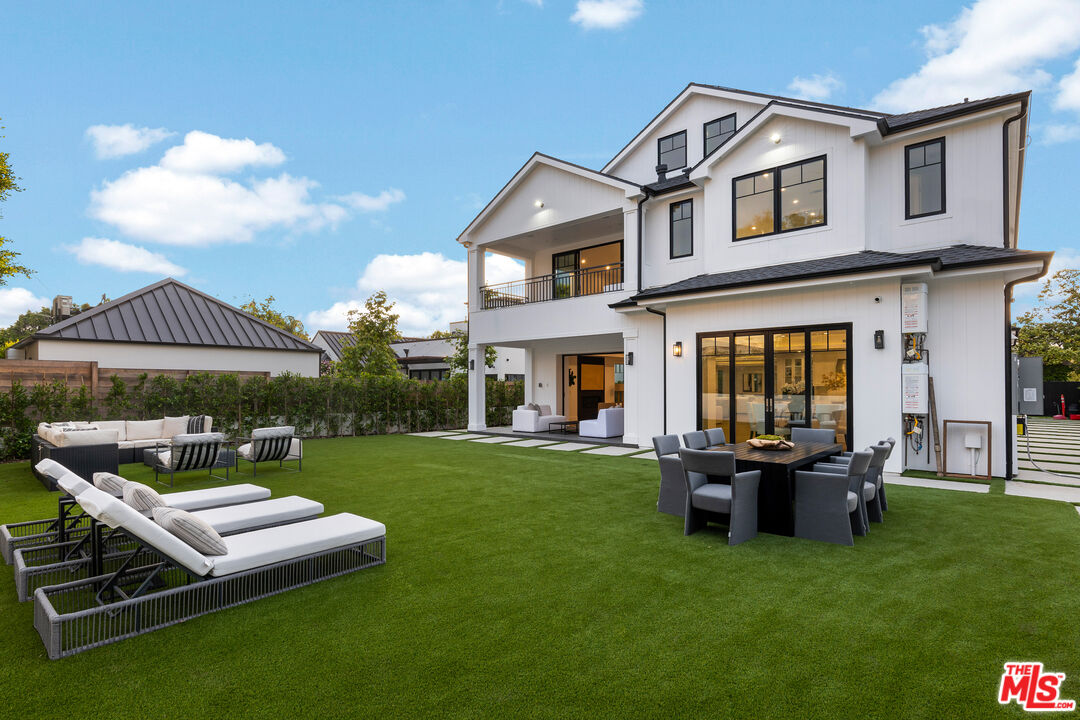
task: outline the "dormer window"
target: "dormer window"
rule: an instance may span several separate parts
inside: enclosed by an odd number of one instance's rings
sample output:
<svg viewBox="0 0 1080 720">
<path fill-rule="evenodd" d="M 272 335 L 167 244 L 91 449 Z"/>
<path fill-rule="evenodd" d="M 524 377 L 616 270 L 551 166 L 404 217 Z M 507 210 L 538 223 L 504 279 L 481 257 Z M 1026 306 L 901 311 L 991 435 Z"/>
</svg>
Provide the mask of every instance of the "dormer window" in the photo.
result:
<svg viewBox="0 0 1080 720">
<path fill-rule="evenodd" d="M 938 138 L 929 141 L 907 146 L 905 150 L 906 170 L 905 186 L 906 206 L 906 219 L 910 219 L 945 213 L 945 138 Z"/>
<path fill-rule="evenodd" d="M 704 155 L 709 155 L 735 133 L 736 127 L 736 114 L 731 114 L 706 123 L 703 125 L 704 139 Z"/>
<path fill-rule="evenodd" d="M 663 164 L 667 166 L 668 171 L 674 170 L 685 167 L 687 163 L 686 148 L 686 130 L 658 139 L 658 164 Z"/>
</svg>

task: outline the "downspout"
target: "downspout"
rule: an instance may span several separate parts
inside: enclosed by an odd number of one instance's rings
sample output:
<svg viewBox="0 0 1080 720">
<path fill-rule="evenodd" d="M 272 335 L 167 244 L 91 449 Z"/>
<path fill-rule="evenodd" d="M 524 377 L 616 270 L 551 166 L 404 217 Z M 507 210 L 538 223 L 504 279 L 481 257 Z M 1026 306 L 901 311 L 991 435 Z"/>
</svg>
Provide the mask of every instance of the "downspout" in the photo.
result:
<svg viewBox="0 0 1080 720">
<path fill-rule="evenodd" d="M 663 317 L 663 334 L 661 356 L 663 365 L 662 384 L 663 410 L 663 434 L 667 434 L 667 376 L 667 369 L 666 350 L 667 346 L 666 319 L 666 313 L 647 306 L 645 306 L 645 310 L 650 313 Z"/>
<path fill-rule="evenodd" d="M 643 240 L 642 236 L 643 232 L 643 205 L 649 198 L 649 191 L 643 188 L 644 195 L 637 205 L 637 281 L 636 292 L 641 292 L 643 279 L 642 262 Z"/>
<path fill-rule="evenodd" d="M 1012 410 L 1013 394 L 1011 309 L 1013 287 L 1018 283 L 1041 278 L 1049 271 L 1049 260 L 1044 258 L 1041 270 L 1037 273 L 1010 281 L 1004 286 L 1004 353 L 1005 383 L 1005 470 L 1004 477 L 1008 482 L 1013 476 L 1013 439 L 1015 435 Z M 1027 113 L 1027 98 L 1021 100 L 1021 107 L 1017 114 L 1005 120 L 1002 132 L 1003 168 L 1003 247 L 1008 250 L 1011 246 L 1010 240 L 1009 133 L 1011 124 L 1025 117 Z M 1023 166 L 1018 157 L 1018 176 L 1017 191 L 1020 192 L 1020 170 Z"/>
</svg>

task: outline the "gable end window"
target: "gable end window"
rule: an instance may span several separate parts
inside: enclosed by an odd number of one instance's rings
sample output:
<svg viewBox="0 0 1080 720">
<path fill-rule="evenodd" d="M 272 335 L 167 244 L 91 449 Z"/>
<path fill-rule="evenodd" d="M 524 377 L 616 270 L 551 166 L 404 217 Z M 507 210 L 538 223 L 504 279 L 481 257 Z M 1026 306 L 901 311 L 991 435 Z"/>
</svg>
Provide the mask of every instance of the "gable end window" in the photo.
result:
<svg viewBox="0 0 1080 720">
<path fill-rule="evenodd" d="M 735 133 L 736 127 L 736 114 L 731 114 L 706 123 L 703 125 L 704 145 L 704 155 L 708 155 L 725 142 Z"/>
<path fill-rule="evenodd" d="M 687 163 L 686 150 L 686 130 L 658 139 L 658 164 L 666 164 L 669 171 L 685 167 Z"/>
<path fill-rule="evenodd" d="M 733 240 L 739 240 L 792 231 L 826 224 L 826 156 L 820 156 L 733 179 Z"/>
<path fill-rule="evenodd" d="M 673 259 L 691 256 L 693 252 L 693 200 L 680 201 L 670 204 L 670 258 Z"/>
<path fill-rule="evenodd" d="M 905 150 L 905 201 L 906 205 L 905 218 L 909 219 L 944 213 L 946 196 L 945 185 L 945 138 L 938 138 L 929 141 L 907 146 Z"/>
</svg>

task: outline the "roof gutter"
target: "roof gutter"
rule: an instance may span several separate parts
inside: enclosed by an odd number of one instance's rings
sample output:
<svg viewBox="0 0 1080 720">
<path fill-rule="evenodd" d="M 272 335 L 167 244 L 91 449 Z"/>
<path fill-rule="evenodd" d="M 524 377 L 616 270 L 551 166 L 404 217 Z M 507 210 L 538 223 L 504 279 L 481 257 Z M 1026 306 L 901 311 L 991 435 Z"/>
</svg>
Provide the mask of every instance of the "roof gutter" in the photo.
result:
<svg viewBox="0 0 1080 720">
<path fill-rule="evenodd" d="M 1010 117 L 1004 121 L 1002 129 L 1003 177 L 1003 247 L 1008 250 L 1013 246 L 1010 240 L 1010 190 L 1009 175 L 1010 171 L 1009 150 L 1009 138 L 1010 126 L 1015 122 L 1025 117 L 1028 111 L 1028 100 L 1026 96 L 1020 99 L 1020 108 L 1017 114 Z M 1019 153 L 1023 151 L 1022 147 L 1018 150 L 1018 185 L 1017 190 L 1019 195 L 1019 175 L 1022 164 L 1019 157 Z"/>
<path fill-rule="evenodd" d="M 663 317 L 662 347 L 660 356 L 662 360 L 663 371 L 662 378 L 663 418 L 663 434 L 667 435 L 667 420 L 668 416 L 667 407 L 667 369 L 666 350 L 667 346 L 666 317 L 666 313 L 649 307 L 644 308 L 647 312 Z"/>
<path fill-rule="evenodd" d="M 1007 282 L 1004 288 L 1004 345 L 1005 379 L 1005 446 L 1006 460 L 1004 477 L 1006 481 L 1011 480 L 1013 473 L 1013 439 L 1015 432 L 1012 409 L 1013 393 L 1011 326 L 1011 305 L 1013 300 L 1012 293 L 1014 286 L 1022 282 L 1037 280 L 1045 276 L 1049 269 L 1051 257 L 1044 257 L 1042 267 L 1038 272 Z"/>
</svg>

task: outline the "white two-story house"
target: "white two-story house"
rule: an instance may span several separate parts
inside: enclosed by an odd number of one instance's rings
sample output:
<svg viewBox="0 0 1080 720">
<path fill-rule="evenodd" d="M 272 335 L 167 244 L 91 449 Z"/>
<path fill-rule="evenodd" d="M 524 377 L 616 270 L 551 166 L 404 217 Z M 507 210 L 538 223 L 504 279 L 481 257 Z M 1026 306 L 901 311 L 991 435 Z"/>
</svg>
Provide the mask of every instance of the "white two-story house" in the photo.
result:
<svg viewBox="0 0 1080 720">
<path fill-rule="evenodd" d="M 1017 235 L 1029 93 L 1019 93 L 896 116 L 707 85 L 690 84 L 599 171 L 536 153 L 457 238 L 468 251 L 471 358 L 478 369 L 487 344 L 524 348 L 526 401 L 547 404 L 570 420 L 594 417 L 599 406 L 624 406 L 624 443 L 649 446 L 654 435 L 723 426 L 730 443 L 801 426 L 834 428 L 844 446 L 857 449 L 890 436 L 903 440 L 904 451 L 892 455 L 888 469 L 936 467 L 924 427 L 929 423 L 926 383 L 904 384 L 910 364 L 921 363 L 933 382 L 937 419 L 991 422 L 989 438 L 983 426 L 952 427 L 948 448 L 950 471 L 966 471 L 965 434 L 984 432 L 977 471 L 1002 476 L 1013 469 L 1013 423 L 1009 383 L 1010 306 L 1012 285 L 1044 275 L 1052 254 L 1017 249 Z M 485 281 L 485 258 L 493 253 L 523 260 L 527 279 L 492 286 Z M 470 377 L 470 430 L 484 429 L 484 384 L 479 372 Z"/>
</svg>

